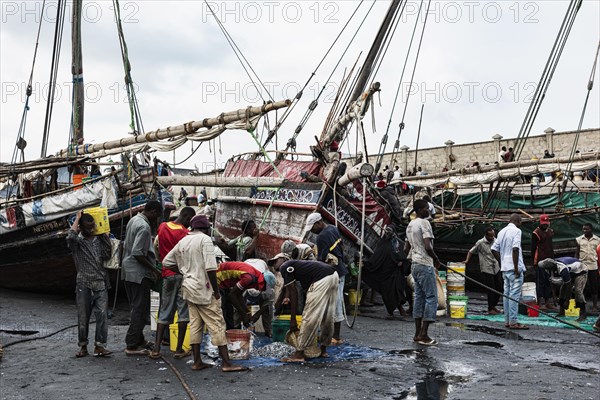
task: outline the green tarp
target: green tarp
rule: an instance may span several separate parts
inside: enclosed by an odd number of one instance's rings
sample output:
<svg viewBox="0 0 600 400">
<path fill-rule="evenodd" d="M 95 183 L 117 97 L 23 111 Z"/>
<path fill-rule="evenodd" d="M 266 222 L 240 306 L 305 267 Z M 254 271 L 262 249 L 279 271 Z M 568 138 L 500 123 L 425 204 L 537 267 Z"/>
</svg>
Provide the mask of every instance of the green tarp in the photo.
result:
<svg viewBox="0 0 600 400">
<path fill-rule="evenodd" d="M 499 192 L 487 207 L 491 210 L 498 209 L 541 209 L 554 210 L 558 202 L 558 195 L 532 196 L 534 197 L 511 194 L 510 201 L 507 201 L 507 192 Z M 600 193 L 589 193 L 569 192 L 564 194 L 561 200 L 565 209 L 589 208 L 595 205 L 600 205 Z M 481 209 L 482 205 L 486 203 L 490 192 L 483 192 L 483 203 L 482 200 L 482 195 L 477 193 L 465 195 L 461 195 L 454 208 L 455 210 L 466 209 Z M 448 191 L 443 194 L 444 198 L 443 204 L 448 208 L 453 205 L 455 200 L 453 192 Z M 441 194 L 434 198 L 435 203 L 441 206 L 442 202 Z"/>
</svg>

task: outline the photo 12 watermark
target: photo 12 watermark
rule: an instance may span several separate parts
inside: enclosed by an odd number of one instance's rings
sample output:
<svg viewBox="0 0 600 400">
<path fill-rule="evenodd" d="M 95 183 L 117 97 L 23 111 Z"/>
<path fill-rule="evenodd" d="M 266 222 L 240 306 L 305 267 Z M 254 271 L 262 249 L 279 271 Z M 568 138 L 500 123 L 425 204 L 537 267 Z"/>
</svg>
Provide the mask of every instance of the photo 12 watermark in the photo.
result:
<svg viewBox="0 0 600 400">
<path fill-rule="evenodd" d="M 212 21 L 216 17 L 223 23 L 275 23 L 279 22 L 290 23 L 311 22 L 316 23 L 336 24 L 340 22 L 338 15 L 345 2 L 331 1 L 209 1 L 203 3 L 201 22 L 206 23 Z"/>
<path fill-rule="evenodd" d="M 0 1 L 2 16 L 2 23 L 20 22 L 21 23 L 34 23 L 39 24 L 41 21 L 47 23 L 56 23 L 58 11 L 58 2 L 27 1 Z M 104 18 L 110 18 L 115 19 L 115 10 L 112 2 L 102 1 L 84 1 L 81 5 L 81 19 L 83 23 L 98 23 Z M 120 17 L 122 24 L 130 24 L 139 22 L 140 7 L 139 2 L 127 1 L 119 3 Z M 65 22 L 69 24 L 73 22 L 73 2 L 66 2 L 63 10 L 65 18 Z"/>
</svg>

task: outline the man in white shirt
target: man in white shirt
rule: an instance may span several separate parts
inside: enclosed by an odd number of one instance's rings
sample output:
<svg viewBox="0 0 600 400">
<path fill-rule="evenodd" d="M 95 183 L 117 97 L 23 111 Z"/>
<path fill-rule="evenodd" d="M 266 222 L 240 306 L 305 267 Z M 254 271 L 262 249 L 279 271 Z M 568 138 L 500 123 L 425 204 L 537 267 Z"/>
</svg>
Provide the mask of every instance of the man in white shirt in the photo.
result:
<svg viewBox="0 0 600 400">
<path fill-rule="evenodd" d="M 597 249 L 600 244 L 600 238 L 594 234 L 592 224 L 587 223 L 583 225 L 583 235 L 578 237 L 576 240 L 577 244 L 576 258 L 580 259 L 587 269 L 587 281 L 593 304 L 592 312 L 598 312 L 598 256 Z"/>
<path fill-rule="evenodd" d="M 200 347 L 204 325 L 208 328 L 212 343 L 218 347 L 220 356 L 222 360 L 222 372 L 230 372 L 246 370 L 246 368 L 229 363 L 226 335 L 226 327 L 220 304 L 220 297 L 216 274 L 217 270 L 216 253 L 212 240 L 208 235 L 210 223 L 205 215 L 196 215 L 190 222 L 191 233 L 179 241 L 163 260 L 163 266 L 170 269 L 177 270 L 184 276 L 181 289 L 183 298 L 188 302 L 190 322 L 190 341 L 194 362 L 192 370 L 202 370 L 211 366 L 202 362 L 200 355 Z"/>
<path fill-rule="evenodd" d="M 412 261 L 412 274 L 414 281 L 414 295 L 413 316 L 415 320 L 415 332 L 414 341 L 423 345 L 436 345 L 437 341 L 428 336 L 428 330 L 429 324 L 435 321 L 438 303 L 437 296 L 436 275 L 440 262 L 433 249 L 433 234 L 431 224 L 426 219 L 429 215 L 429 206 L 426 200 L 420 199 L 414 202 L 413 207 L 417 217 L 409 223 L 406 232 L 407 237 L 404 250 Z"/>
<path fill-rule="evenodd" d="M 520 229 L 522 221 L 521 216 L 517 214 L 512 214 L 510 218 L 510 223 L 499 232 L 497 240 L 492 246 L 492 252 L 495 258 L 500 264 L 504 282 L 504 300 L 503 300 L 505 319 L 505 326 L 511 329 L 530 329 L 526 326 L 518 323 L 518 300 L 521 295 L 521 291 L 524 279 L 524 274 L 526 269 L 524 264 L 521 245 L 521 239 L 522 233 Z M 515 301 L 509 300 L 506 296 L 517 300 Z"/>
</svg>

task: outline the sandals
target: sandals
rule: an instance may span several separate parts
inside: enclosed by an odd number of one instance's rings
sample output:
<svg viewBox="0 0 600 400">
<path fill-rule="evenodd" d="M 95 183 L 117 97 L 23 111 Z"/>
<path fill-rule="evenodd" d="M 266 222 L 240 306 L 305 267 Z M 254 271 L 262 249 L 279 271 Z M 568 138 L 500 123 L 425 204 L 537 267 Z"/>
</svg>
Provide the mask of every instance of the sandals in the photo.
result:
<svg viewBox="0 0 600 400">
<path fill-rule="evenodd" d="M 76 358 L 81 358 L 89 355 L 89 351 L 88 353 L 87 349 L 80 349 L 80 351 L 79 351 L 75 354 Z"/>
<path fill-rule="evenodd" d="M 94 350 L 94 352 L 95 356 L 104 357 L 110 356 L 112 353 L 112 352 L 104 348 L 105 347 L 96 346 Z"/>
<path fill-rule="evenodd" d="M 158 359 L 162 358 L 162 357 L 161 353 L 155 352 L 154 353 L 153 351 L 148 354 L 149 358 L 154 359 Z"/>
<path fill-rule="evenodd" d="M 427 340 L 421 340 L 417 341 L 417 343 L 422 345 L 429 346 L 434 346 L 438 344 L 438 342 L 434 339 L 431 339 Z"/>
<path fill-rule="evenodd" d="M 141 349 L 137 348 L 135 349 L 125 349 L 126 356 L 127 355 L 133 356 L 136 355 L 148 355 L 150 354 L 150 350 L 146 349 Z"/>
<path fill-rule="evenodd" d="M 185 351 L 182 353 L 177 353 L 177 352 L 173 354 L 173 358 L 178 359 L 182 359 L 191 355 L 192 354 L 191 351 Z M 151 359 L 153 354 L 155 353 L 151 353 Z"/>
<path fill-rule="evenodd" d="M 331 344 L 332 346 L 336 346 L 344 344 L 344 341 L 341 339 L 332 338 L 331 340 Z"/>
<path fill-rule="evenodd" d="M 510 324 L 508 327 L 509 329 L 516 330 L 529 330 L 529 327 L 525 325 L 518 323 L 514 324 Z"/>
</svg>

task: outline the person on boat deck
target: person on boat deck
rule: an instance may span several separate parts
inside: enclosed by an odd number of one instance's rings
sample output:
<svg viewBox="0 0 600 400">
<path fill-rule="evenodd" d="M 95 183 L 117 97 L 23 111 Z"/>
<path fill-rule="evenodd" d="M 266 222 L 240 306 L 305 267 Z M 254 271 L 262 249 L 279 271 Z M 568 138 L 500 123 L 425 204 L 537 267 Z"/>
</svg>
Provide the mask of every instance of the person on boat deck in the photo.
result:
<svg viewBox="0 0 600 400">
<path fill-rule="evenodd" d="M 495 241 L 495 232 L 492 227 L 488 227 L 483 238 L 477 241 L 474 246 L 470 249 L 464 262 L 466 266 L 473 255 L 478 254 L 480 269 L 483 275 L 484 281 L 483 283 L 501 293 L 503 289 L 502 277 L 499 264 L 492 254 L 491 248 Z M 487 296 L 488 310 L 488 314 L 493 315 L 502 314 L 496 307 L 501 296 L 489 290 Z"/>
<path fill-rule="evenodd" d="M 501 162 L 505 162 L 505 155 L 507 151 L 507 150 L 506 146 L 502 146 L 501 151 L 500 150 L 498 157 L 499 155 L 499 161 Z"/>
<path fill-rule="evenodd" d="M 316 241 L 317 251 L 317 260 L 331 264 L 335 269 L 339 278 L 338 287 L 338 295 L 334 320 L 334 330 L 332 342 L 333 345 L 338 345 L 343 343 L 341 336 L 341 322 L 345 320 L 343 308 L 344 304 L 343 290 L 345 281 L 345 277 L 348 271 L 343 258 L 342 239 L 337 227 L 325 223 L 320 213 L 312 213 L 307 218 L 304 232 L 311 232 L 317 235 Z"/>
<path fill-rule="evenodd" d="M 103 267 L 103 261 L 110 259 L 112 248 L 108 234 L 94 235 L 96 225 L 92 216 L 79 211 L 76 218 L 67 235 L 67 244 L 72 253 L 77 272 L 76 283 L 76 299 L 78 318 L 78 343 L 80 350 L 76 354 L 77 358 L 89 355 L 87 348 L 90 317 L 93 311 L 96 321 L 95 341 L 94 354 L 100 356 L 106 356 L 112 353 L 106 349 L 108 330 L 107 320 L 108 298 L 108 290 L 110 286 L 107 270 Z"/>
<path fill-rule="evenodd" d="M 599 259 L 597 251 L 600 245 L 600 238 L 594 234 L 592 224 L 587 223 L 583 225 L 583 234 L 576 239 L 577 244 L 577 248 L 575 257 L 581 260 L 582 263 L 586 266 L 588 275 L 587 279 L 587 283 L 592 300 L 593 305 L 592 310 L 594 312 L 598 312 L 598 282 L 599 278 L 598 273 L 598 263 Z"/>
<path fill-rule="evenodd" d="M 320 328 L 319 340 L 321 352 L 320 357 L 327 357 L 326 347 L 332 343 L 334 323 L 338 298 L 338 284 L 339 280 L 338 273 L 330 265 L 320 261 L 309 261 L 293 260 L 285 261 L 286 257 L 277 257 L 274 266 L 275 270 L 280 272 L 284 282 L 284 297 L 283 302 L 290 304 L 291 311 L 290 322 L 290 331 L 295 333 L 299 330 L 298 343 L 295 353 L 291 356 L 282 359 L 283 362 L 305 362 L 305 352 L 314 342 Z M 297 280 L 301 285 L 302 289 L 307 293 L 300 329 L 298 329 L 296 317 L 297 313 Z"/>
<path fill-rule="evenodd" d="M 146 203 L 143 211 L 134 216 L 127 224 L 125 239 L 123 245 L 123 253 L 122 266 L 125 289 L 130 306 L 130 324 L 125 339 L 126 345 L 125 354 L 132 355 L 150 354 L 148 349 L 152 348 L 152 343 L 145 340 L 143 332 L 149 314 L 150 302 L 150 292 L 152 284 L 161 277 L 161 273 L 156 267 L 156 256 L 153 244 L 151 226 L 155 226 L 163 211 L 161 203 L 155 200 L 151 200 Z"/>
<path fill-rule="evenodd" d="M 436 345 L 437 341 L 428 336 L 428 328 L 431 323 L 435 322 L 438 303 L 436 280 L 436 276 L 440 263 L 438 258 L 433 249 L 433 241 L 434 237 L 431 225 L 427 219 L 429 215 L 429 207 L 427 201 L 420 199 L 414 202 L 413 206 L 417 217 L 408 224 L 406 231 L 406 239 L 404 250 L 412 261 L 412 274 L 414 282 L 414 295 L 413 316 L 415 320 L 415 329 L 414 342 L 424 345 Z"/>
<path fill-rule="evenodd" d="M 226 254 L 231 255 L 235 254 L 235 261 L 243 261 L 249 258 L 255 258 L 255 251 L 257 242 L 259 238 L 259 230 L 256 224 L 253 220 L 247 220 L 242 222 L 241 226 L 242 234 L 235 238 L 230 240 L 223 238 L 218 239 L 217 244 Z"/>
<path fill-rule="evenodd" d="M 550 150 L 545 150 L 544 153 L 543 159 L 554 158 L 555 156 L 552 152 L 552 154 L 548 151 Z"/>
<path fill-rule="evenodd" d="M 520 299 L 526 268 L 523 259 L 521 244 L 522 233 L 520 228 L 522 224 L 522 217 L 518 214 L 512 214 L 510 218 L 509 224 L 498 233 L 498 237 L 492 246 L 492 253 L 500 265 L 504 282 L 504 295 L 509 297 L 504 297 L 504 302 L 505 326 L 511 329 L 529 329 L 528 327 L 518 322 L 518 300 L 512 301 L 507 298 Z"/>
<path fill-rule="evenodd" d="M 221 306 L 226 323 L 227 329 L 234 329 L 238 327 L 234 317 L 234 308 L 238 313 L 245 327 L 252 327 L 251 315 L 247 309 L 244 294 L 245 290 L 254 289 L 263 292 L 269 288 L 275 287 L 275 276 L 269 271 L 261 272 L 249 263 L 232 261 L 222 263 L 218 266 L 217 275 L 217 282 L 222 298 Z"/>
<path fill-rule="evenodd" d="M 182 347 L 187 329 L 189 320 L 189 314 L 187 302 L 182 298 L 181 288 L 183 276 L 170 269 L 163 266 L 162 271 L 162 286 L 160 308 L 157 321 L 157 328 L 154 348 L 150 356 L 152 358 L 160 358 L 160 347 L 164 332 L 173 321 L 175 312 L 177 311 L 178 317 L 177 323 L 178 327 L 177 345 L 174 358 L 183 358 L 192 354 L 188 351 L 184 351 Z M 195 215 L 194 209 L 190 207 L 184 207 L 175 221 L 162 223 L 159 227 L 155 243 L 158 249 L 159 261 L 161 262 L 180 240 L 187 236 L 189 232 L 190 221 Z"/>
<path fill-rule="evenodd" d="M 379 240 L 374 250 L 373 254 L 369 259 L 365 260 L 362 274 L 362 278 L 368 287 L 380 293 L 386 308 L 388 314 L 387 319 L 393 319 L 393 312 L 398 309 L 402 317 L 407 315 L 402 305 L 406 302 L 406 279 L 403 272 L 403 264 L 407 262 L 407 258 L 404 252 L 404 244 L 396 235 L 394 225 L 387 225 L 383 238 Z"/>
<path fill-rule="evenodd" d="M 551 273 L 553 281 L 561 285 L 559 299 L 560 310 L 557 316 L 561 317 L 565 317 L 565 310 L 569 307 L 569 302 L 573 293 L 575 298 L 576 307 L 580 308 L 580 313 L 578 321 L 583 321 L 587 318 L 586 301 L 583 293 L 587 279 L 587 270 L 585 265 L 578 258 L 568 257 L 562 257 L 555 260 L 550 258 L 540 261 L 539 267 L 549 271 Z"/>
<path fill-rule="evenodd" d="M 538 304 L 542 310 L 542 299 L 545 299 L 545 308 L 552 310 L 556 308 L 554 304 L 551 284 L 549 275 L 546 269 L 536 267 L 539 261 L 548 258 L 554 259 L 554 250 L 552 240 L 555 232 L 550 228 L 550 220 L 548 214 L 541 214 L 539 226 L 533 232 L 531 238 L 531 252 L 533 260 L 533 265 L 536 271 L 536 287 Z"/>
<path fill-rule="evenodd" d="M 179 241 L 163 260 L 163 266 L 179 271 L 183 275 L 182 290 L 183 298 L 188 302 L 190 321 L 190 344 L 192 348 L 193 361 L 192 370 L 202 370 L 212 365 L 203 363 L 200 354 L 200 346 L 205 325 L 210 333 L 212 343 L 218 347 L 219 354 L 222 360 L 222 372 L 230 372 L 246 370 L 246 368 L 230 363 L 227 346 L 225 321 L 220 306 L 220 296 L 217 281 L 217 271 L 216 252 L 212 240 L 208 235 L 210 230 L 210 221 L 203 215 L 195 215 L 190 222 L 191 233 Z"/>
</svg>

